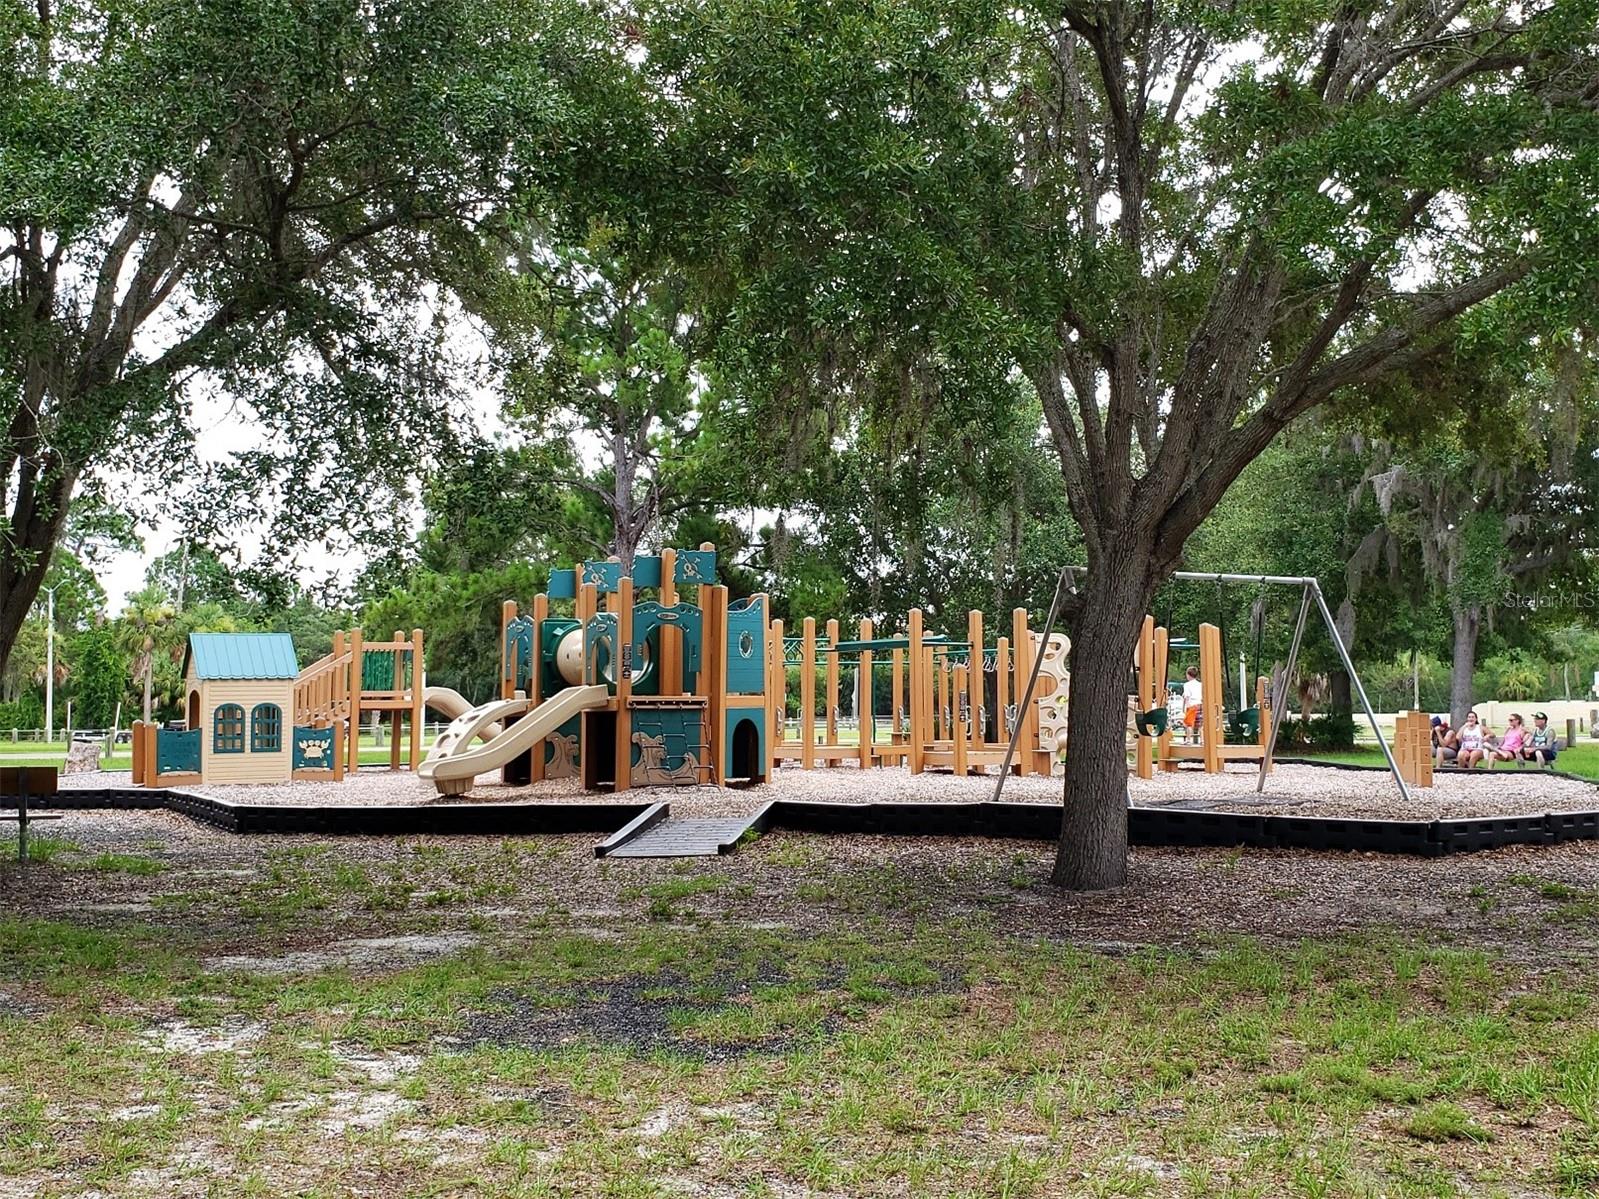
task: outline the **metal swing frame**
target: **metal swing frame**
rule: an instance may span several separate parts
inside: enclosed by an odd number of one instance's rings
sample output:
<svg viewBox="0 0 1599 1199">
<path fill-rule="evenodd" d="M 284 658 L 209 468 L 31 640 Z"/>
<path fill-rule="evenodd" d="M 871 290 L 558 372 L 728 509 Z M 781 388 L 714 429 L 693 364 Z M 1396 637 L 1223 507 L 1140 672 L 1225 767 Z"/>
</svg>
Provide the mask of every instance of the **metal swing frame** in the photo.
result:
<svg viewBox="0 0 1599 1199">
<path fill-rule="evenodd" d="M 1271 730 L 1257 777 L 1256 794 L 1262 794 L 1274 758 L 1277 739 L 1287 706 L 1287 683 L 1296 665 L 1311 604 L 1316 606 L 1339 657 L 1348 674 L 1402 799 L 1408 803 L 1414 798 L 1401 773 L 1316 577 L 1312 576 L 1285 576 L 1177 571 L 1170 578 L 1187 581 L 1300 587 L 1301 601 L 1280 688 L 1273 701 L 1273 716 Z M 1086 572 L 1087 567 L 1065 566 L 1061 572 L 1043 635 L 1046 643 L 1057 619 L 1063 593 L 1076 590 L 1074 575 Z M 1013 732 L 993 798 L 999 801 L 1015 750 L 1018 730 Z M 1036 660 L 1022 700 L 1022 706 L 1032 703 L 1042 655 Z"/>
</svg>

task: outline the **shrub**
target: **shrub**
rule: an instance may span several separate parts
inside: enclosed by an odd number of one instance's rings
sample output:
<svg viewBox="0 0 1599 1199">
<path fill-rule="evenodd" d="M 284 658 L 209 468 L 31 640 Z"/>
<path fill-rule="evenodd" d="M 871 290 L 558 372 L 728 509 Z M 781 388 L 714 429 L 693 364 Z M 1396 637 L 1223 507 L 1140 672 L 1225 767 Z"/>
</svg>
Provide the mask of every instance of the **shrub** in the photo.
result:
<svg viewBox="0 0 1599 1199">
<path fill-rule="evenodd" d="M 1285 719 L 1278 737 L 1278 747 L 1295 746 L 1317 751 L 1342 751 L 1354 748 L 1355 742 L 1356 724 L 1352 713 L 1331 713 L 1311 718 L 1308 723 L 1293 718 Z"/>
<path fill-rule="evenodd" d="M 0 730 L 42 728 L 44 715 L 42 701 L 37 695 L 27 694 L 14 701 L 0 704 Z"/>
</svg>

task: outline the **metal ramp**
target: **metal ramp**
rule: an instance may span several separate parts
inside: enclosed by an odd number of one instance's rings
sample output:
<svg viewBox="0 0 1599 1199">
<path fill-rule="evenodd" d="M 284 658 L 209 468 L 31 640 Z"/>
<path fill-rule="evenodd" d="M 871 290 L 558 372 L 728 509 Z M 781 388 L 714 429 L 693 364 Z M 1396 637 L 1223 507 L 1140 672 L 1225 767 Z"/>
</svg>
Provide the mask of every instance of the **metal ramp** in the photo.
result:
<svg viewBox="0 0 1599 1199">
<path fill-rule="evenodd" d="M 671 818 L 669 804 L 658 802 L 610 837 L 595 846 L 595 857 L 650 858 L 716 856 L 732 852 L 749 830 L 763 831 L 768 819 L 769 804 L 746 816 L 715 818 Z"/>
</svg>

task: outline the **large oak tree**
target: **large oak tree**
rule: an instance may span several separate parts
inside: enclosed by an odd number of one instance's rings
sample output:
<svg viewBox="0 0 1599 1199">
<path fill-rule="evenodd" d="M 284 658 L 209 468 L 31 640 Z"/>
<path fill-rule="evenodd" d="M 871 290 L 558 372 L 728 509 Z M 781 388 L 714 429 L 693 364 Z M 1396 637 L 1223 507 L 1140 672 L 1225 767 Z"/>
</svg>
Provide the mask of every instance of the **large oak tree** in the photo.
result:
<svg viewBox="0 0 1599 1199">
<path fill-rule="evenodd" d="M 589 145 L 572 81 L 605 65 L 604 31 L 579 6 L 517 0 L 40 0 L 0 8 L 0 533 L 0 670 L 44 577 L 76 490 L 106 466 L 136 471 L 147 495 L 180 495 L 193 428 L 188 401 L 201 383 L 240 402 L 264 430 L 259 445 L 225 463 L 214 480 L 257 498 L 262 515 L 287 537 L 311 532 L 330 510 L 316 500 L 378 500 L 440 433 L 448 393 L 437 367 L 445 336 L 417 319 L 422 237 L 432 225 L 471 222 L 507 191 L 537 195 L 544 174 L 577 175 Z"/>
<path fill-rule="evenodd" d="M 1089 567 L 1073 605 L 1074 657 L 1063 831 L 1054 879 L 1068 888 L 1114 887 L 1127 877 L 1125 697 L 1136 628 L 1157 586 L 1179 563 L 1185 542 L 1247 465 L 1296 417 L 1444 349 L 1491 303 L 1562 320 L 1593 308 L 1599 187 L 1599 23 L 1592 0 L 1507 4 L 1462 0 L 1316 0 L 1295 6 L 1170 0 L 989 4 L 813 5 L 728 0 L 664 7 L 652 36 L 652 63 L 685 113 L 686 143 L 726 164 L 720 185 L 749 215 L 747 309 L 772 361 L 789 345 L 801 359 L 823 340 L 860 347 L 862 327 L 883 329 L 937 357 L 979 354 L 1030 379 L 1042 402 Z"/>
</svg>

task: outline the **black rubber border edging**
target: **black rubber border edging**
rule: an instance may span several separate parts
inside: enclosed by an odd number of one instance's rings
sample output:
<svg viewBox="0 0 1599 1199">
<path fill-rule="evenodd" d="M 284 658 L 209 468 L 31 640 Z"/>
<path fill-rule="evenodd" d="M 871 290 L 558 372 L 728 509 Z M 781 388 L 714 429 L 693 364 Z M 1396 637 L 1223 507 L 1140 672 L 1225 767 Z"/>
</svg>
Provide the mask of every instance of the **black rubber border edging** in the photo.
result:
<svg viewBox="0 0 1599 1199">
<path fill-rule="evenodd" d="M 1579 840 L 1599 840 L 1599 811 L 1542 813 L 1490 818 L 1414 821 L 1236 813 L 1136 807 L 1128 811 L 1129 842 L 1147 847 L 1283 848 L 1380 853 L 1433 857 L 1520 844 L 1542 845 Z M 897 836 L 969 836 L 1054 841 L 1060 835 L 1061 809 L 1053 805 L 994 802 L 954 804 L 926 803 L 849 804 L 808 801 L 774 801 L 767 827 L 816 833 Z"/>
<path fill-rule="evenodd" d="M 186 791 L 136 788 L 84 788 L 36 799 L 38 809 L 170 810 L 217 828 L 240 834 L 407 835 L 515 835 L 607 833 L 606 846 L 623 843 L 668 814 L 666 803 L 538 803 L 326 806 L 238 804 Z M 1417 821 L 1335 818 L 1133 807 L 1128 812 L 1129 839 L 1133 845 L 1149 847 L 1251 847 L 1366 852 L 1433 857 L 1517 845 L 1541 845 L 1599 839 L 1599 811 L 1536 813 L 1501 817 Z M 1056 805 L 1006 802 L 940 803 L 844 803 L 776 800 L 761 809 L 748 826 L 759 831 L 777 829 L 824 834 L 899 836 L 960 836 L 1053 841 L 1060 835 L 1061 809 Z"/>
<path fill-rule="evenodd" d="M 240 804 L 180 789 L 86 788 L 60 791 L 53 796 L 30 799 L 30 806 L 70 810 L 103 809 L 141 810 L 166 809 L 223 830 L 241 834 L 305 834 L 386 836 L 431 835 L 516 835 L 608 833 L 647 810 L 651 804 L 618 802 L 574 803 L 465 803 L 418 805 L 290 805 Z M 0 803 L 15 804 L 11 797 L 0 797 Z"/>
</svg>

